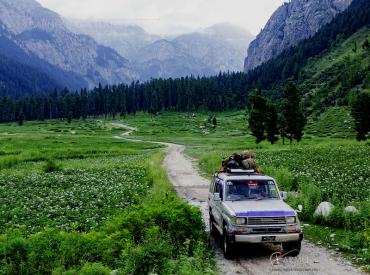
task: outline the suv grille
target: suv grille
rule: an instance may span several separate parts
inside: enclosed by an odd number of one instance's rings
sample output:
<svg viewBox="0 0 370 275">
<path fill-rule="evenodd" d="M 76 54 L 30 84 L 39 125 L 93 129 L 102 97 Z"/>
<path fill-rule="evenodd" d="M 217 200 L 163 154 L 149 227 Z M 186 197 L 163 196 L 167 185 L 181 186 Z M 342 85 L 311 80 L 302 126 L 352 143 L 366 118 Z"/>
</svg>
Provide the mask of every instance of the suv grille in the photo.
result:
<svg viewBox="0 0 370 275">
<path fill-rule="evenodd" d="M 285 217 L 248 217 L 247 224 L 248 225 L 256 226 L 261 225 L 286 225 L 286 221 Z"/>
<path fill-rule="evenodd" d="M 284 228 L 278 227 L 275 227 L 271 228 L 253 228 L 251 233 L 253 234 L 270 233 L 284 233 Z"/>
</svg>

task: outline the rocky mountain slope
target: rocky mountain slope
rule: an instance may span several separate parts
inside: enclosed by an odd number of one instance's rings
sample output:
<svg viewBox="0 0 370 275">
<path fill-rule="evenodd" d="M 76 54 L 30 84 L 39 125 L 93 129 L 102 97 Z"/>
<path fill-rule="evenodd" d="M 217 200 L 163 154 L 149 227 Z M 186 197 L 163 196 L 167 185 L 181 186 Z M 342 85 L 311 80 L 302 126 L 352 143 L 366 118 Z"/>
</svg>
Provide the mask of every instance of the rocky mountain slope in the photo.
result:
<svg viewBox="0 0 370 275">
<path fill-rule="evenodd" d="M 73 32 L 88 35 L 92 37 L 99 43 L 103 45 L 114 49 L 122 56 L 128 59 L 132 60 L 134 56 L 137 56 L 138 50 L 159 39 L 159 36 L 148 34 L 142 27 L 135 25 L 121 25 L 98 21 L 94 21 L 71 19 L 63 19 L 66 26 Z"/>
<path fill-rule="evenodd" d="M 137 76 L 131 70 L 128 61 L 112 49 L 102 46 L 86 35 L 77 34 L 72 32 L 64 25 L 63 21 L 59 15 L 49 10 L 44 8 L 34 0 L 0 0 L 0 22 L 4 28 L 10 35 L 8 38 L 27 55 L 31 55 L 54 67 L 62 71 L 76 75 L 80 78 L 80 83 L 85 83 L 90 87 L 97 85 L 99 83 L 112 83 L 129 82 Z M 34 67 L 39 67 L 36 63 Z M 3 49 L 5 53 L 8 50 Z M 69 85 L 68 81 L 65 85 Z"/>
<path fill-rule="evenodd" d="M 324 25 L 328 23 L 339 13 L 345 10 L 353 0 L 292 0 L 288 3 L 284 3 L 281 7 L 276 10 L 262 31 L 250 45 L 248 50 L 248 54 L 245 60 L 244 69 L 246 72 L 260 65 L 281 53 L 285 49 L 314 34 Z"/>
<path fill-rule="evenodd" d="M 180 44 L 170 40 L 162 39 L 155 42 L 141 49 L 140 50 L 133 64 L 134 68 L 139 73 L 141 80 L 148 80 L 152 78 L 167 78 L 171 77 L 174 78 L 192 75 L 197 76 L 210 75 L 215 73 L 199 60 L 190 55 L 186 50 L 182 48 Z"/>
<path fill-rule="evenodd" d="M 2 73 L 0 75 L 2 83 L 0 91 L 1 94 L 21 94 L 25 92 L 31 94 L 50 91 L 56 88 L 68 87 L 73 89 L 77 89 L 80 87 L 86 87 L 87 83 L 78 75 L 72 72 L 68 72 L 57 67 L 45 61 L 34 54 L 21 48 L 17 43 L 21 43 L 16 37 L 4 28 L 6 27 L 0 24 L 0 53 L 2 60 L 0 69 Z"/>
<path fill-rule="evenodd" d="M 176 37 L 173 41 L 177 43 L 192 56 L 200 61 L 213 71 L 217 73 L 221 71 L 223 72 L 230 71 L 242 71 L 243 65 L 243 58 L 250 42 L 253 40 L 254 36 L 247 31 L 231 24 L 225 23 L 214 25 L 201 31 L 183 35 Z"/>
<path fill-rule="evenodd" d="M 65 20 L 69 28 L 73 31 L 80 33 L 88 34 L 100 43 L 113 48 L 128 59 L 133 65 L 141 80 L 147 80 L 151 78 L 158 78 L 179 77 L 189 75 L 212 75 L 227 71 L 243 71 L 243 60 L 248 46 L 250 42 L 254 37 L 247 31 L 236 26 L 226 23 L 218 24 L 197 32 L 185 34 L 174 37 L 160 37 L 151 35 L 141 28 L 137 26 L 114 25 L 102 22 L 87 21 Z"/>
</svg>

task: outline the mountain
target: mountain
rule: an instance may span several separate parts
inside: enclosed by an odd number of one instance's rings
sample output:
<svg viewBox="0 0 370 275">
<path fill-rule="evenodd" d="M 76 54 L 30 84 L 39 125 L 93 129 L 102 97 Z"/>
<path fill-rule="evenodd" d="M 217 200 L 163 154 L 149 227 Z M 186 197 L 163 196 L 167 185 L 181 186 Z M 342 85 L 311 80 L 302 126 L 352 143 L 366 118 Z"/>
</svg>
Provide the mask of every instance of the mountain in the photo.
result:
<svg viewBox="0 0 370 275">
<path fill-rule="evenodd" d="M 151 35 L 139 26 L 131 25 L 118 25 L 102 22 L 69 20 L 65 19 L 66 24 L 72 31 L 89 35 L 101 44 L 113 48 L 131 62 L 140 79 L 144 81 L 153 78 L 157 78 L 180 77 L 188 75 L 212 75 L 228 71 L 241 71 L 243 68 L 243 59 L 250 41 L 254 38 L 249 32 L 239 27 L 226 23 L 218 24 L 197 32 L 190 33 L 172 37 L 162 37 Z"/>
<path fill-rule="evenodd" d="M 161 39 L 141 49 L 140 50 L 134 62 L 134 68 L 139 73 L 141 80 L 148 80 L 152 78 L 177 78 L 192 75 L 196 76 L 200 75 L 200 76 L 213 74 L 214 72 L 197 59 L 192 56 L 185 50 L 178 43 L 164 39 Z"/>
<path fill-rule="evenodd" d="M 65 24 L 72 32 L 88 35 L 92 37 L 99 43 L 105 46 L 115 49 L 120 55 L 132 60 L 134 56 L 137 56 L 138 50 L 159 39 L 159 36 L 149 34 L 142 28 L 136 25 L 121 25 L 98 21 L 81 20 L 73 19 L 64 19 Z"/>
<path fill-rule="evenodd" d="M 230 24 L 218 24 L 197 32 L 190 33 L 167 39 L 158 40 L 140 49 L 139 53 L 133 61 L 135 67 L 142 79 L 146 80 L 152 77 L 169 78 L 179 77 L 188 75 L 201 76 L 206 76 L 215 75 L 220 72 L 235 71 L 241 71 L 243 66 L 242 61 L 245 54 L 245 50 L 252 39 L 252 35 L 243 29 L 237 27 Z"/>
<path fill-rule="evenodd" d="M 249 32 L 241 28 L 228 23 L 223 23 L 214 25 L 201 31 L 183 35 L 176 37 L 173 41 L 177 43 L 192 56 L 203 63 L 206 66 L 215 73 L 231 71 L 241 71 L 243 67 L 243 58 L 245 55 L 246 50 L 249 44 L 254 38 Z"/>
<path fill-rule="evenodd" d="M 92 87 L 98 84 L 128 82 L 134 79 L 135 75 L 131 70 L 128 60 L 122 57 L 114 50 L 99 44 L 89 36 L 73 33 L 64 25 L 63 21 L 59 15 L 47 9 L 43 8 L 40 4 L 33 0 L 0 0 L 0 23 L 8 34 L 7 39 L 17 46 L 16 47 L 22 51 L 24 55 L 29 57 L 26 65 L 36 68 L 51 76 L 58 82 L 64 82 L 63 75 L 73 75 L 76 80 L 71 83 L 67 80 L 63 85 L 75 88 L 75 86 L 86 87 Z M 56 71 L 63 72 L 61 80 L 57 73 L 52 73 L 47 69 L 53 67 Z M 9 49 L 3 48 L 0 54 L 6 54 Z M 24 63 L 20 57 L 14 60 L 19 63 Z"/>
<path fill-rule="evenodd" d="M 10 96 L 19 97 L 25 94 L 34 94 L 41 93 L 45 91 L 50 91 L 55 88 L 63 88 L 58 83 L 47 75 L 28 66 L 23 64 L 19 63 L 7 58 L 6 56 L 0 55 L 0 96 Z"/>
<path fill-rule="evenodd" d="M 17 38 L 6 30 L 4 26 L 0 24 L 0 55 L 2 59 L 0 70 L 1 72 L 0 77 L 2 80 L 2 85 L 0 91 L 1 94 L 7 94 L 20 95 L 24 93 L 33 94 L 50 91 L 56 88 L 60 89 L 67 86 L 74 89 L 81 87 L 87 86 L 87 83 L 80 77 L 72 72 L 65 71 L 41 59 L 32 53 L 24 51 L 16 42 Z"/>
<path fill-rule="evenodd" d="M 284 50 L 296 44 L 300 41 L 313 35 L 323 26 L 328 23 L 339 13 L 345 10 L 351 4 L 352 0 L 292 0 L 277 9 L 269 20 L 264 28 L 256 38 L 250 45 L 248 49 L 248 53 L 244 65 L 244 71 L 250 71 L 263 63 L 278 55 Z"/>
<path fill-rule="evenodd" d="M 302 68 L 297 78 L 297 83 L 300 90 L 305 96 L 305 105 L 307 112 L 316 111 L 321 114 L 327 108 L 333 106 L 345 106 L 349 104 L 350 98 L 361 91 L 370 91 L 370 24 L 360 29 L 354 33 L 347 39 L 340 39 L 335 43 L 326 51 L 314 57 L 310 58 L 306 65 Z"/>
<path fill-rule="evenodd" d="M 312 36 L 285 50 L 280 54 L 245 74 L 243 82 L 246 90 L 261 89 L 266 96 L 276 100 L 281 99 L 281 91 L 289 80 L 295 82 L 304 98 L 303 105 L 308 113 L 320 113 L 328 107 L 348 105 L 360 90 L 370 92 L 370 72 L 369 68 L 370 60 L 370 0 L 353 0 L 349 7 L 344 11 L 340 13 L 329 23 L 322 27 Z"/>
</svg>

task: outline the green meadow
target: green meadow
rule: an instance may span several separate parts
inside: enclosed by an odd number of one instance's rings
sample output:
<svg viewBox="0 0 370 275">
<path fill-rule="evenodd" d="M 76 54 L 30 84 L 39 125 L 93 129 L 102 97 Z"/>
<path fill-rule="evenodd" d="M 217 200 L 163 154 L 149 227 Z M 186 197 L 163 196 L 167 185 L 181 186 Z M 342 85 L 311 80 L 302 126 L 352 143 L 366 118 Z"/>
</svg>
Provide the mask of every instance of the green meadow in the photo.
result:
<svg viewBox="0 0 370 275">
<path fill-rule="evenodd" d="M 0 274 L 90 274 L 94 272 L 105 275 L 115 270 L 124 274 L 140 274 L 159 271 L 163 274 L 214 274 L 219 271 L 215 268 L 199 210 L 188 205 L 177 198 L 164 170 L 161 165 L 164 155 L 161 145 L 150 143 L 150 141 L 172 142 L 186 145 L 186 153 L 196 161 L 202 174 L 210 179 L 219 166 L 221 160 L 234 152 L 250 149 L 255 151 L 258 165 L 268 174 L 276 178 L 281 189 L 289 192 L 288 203 L 295 207 L 303 204 L 303 211 L 300 215 L 307 239 L 342 251 L 359 264 L 369 268 L 370 256 L 369 230 L 370 210 L 369 196 L 370 158 L 369 143 L 354 141 L 353 120 L 348 120 L 349 110 L 338 107 L 311 119 L 313 123 L 308 123 L 303 140 L 300 144 L 279 141 L 274 145 L 264 142 L 257 145 L 248 132 L 246 112 L 242 111 L 211 114 L 205 113 L 182 113 L 168 112 L 155 116 L 142 113 L 115 119 L 98 119 L 76 120 L 69 124 L 64 121 L 27 122 L 22 126 L 15 124 L 1 124 L 0 130 Z M 333 212 L 327 219 L 319 219 L 312 216 L 316 206 L 323 201 L 329 201 L 336 206 Z M 128 137 L 122 135 L 126 130 L 114 123 L 119 123 L 139 128 Z M 350 204 L 359 210 L 355 213 L 347 213 L 342 210 Z M 208 121 L 209 115 L 216 115 L 217 127 L 213 127 Z M 143 142 L 130 142 L 126 138 L 139 139 Z"/>
<path fill-rule="evenodd" d="M 159 145 L 148 143 L 136 143 L 113 137 L 125 131 L 106 120 L 80 120 L 69 124 L 64 121 L 27 122 L 23 127 L 16 124 L 0 124 L 0 274 L 109 274 L 113 271 L 123 274 L 141 274 L 160 271 L 164 274 L 212 274 L 217 273 L 212 256 L 207 247 L 208 243 L 199 211 L 177 198 L 164 170 L 158 163 L 162 162 L 164 155 Z"/>
</svg>

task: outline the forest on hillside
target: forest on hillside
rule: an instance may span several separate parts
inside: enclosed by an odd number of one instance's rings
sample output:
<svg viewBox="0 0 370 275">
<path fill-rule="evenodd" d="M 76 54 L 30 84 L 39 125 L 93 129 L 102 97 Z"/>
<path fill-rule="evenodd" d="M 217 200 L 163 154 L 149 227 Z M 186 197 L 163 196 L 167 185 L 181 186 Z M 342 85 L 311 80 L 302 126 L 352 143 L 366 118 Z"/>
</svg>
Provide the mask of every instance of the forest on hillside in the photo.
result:
<svg viewBox="0 0 370 275">
<path fill-rule="evenodd" d="M 99 86 L 90 91 L 84 89 L 80 91 L 71 91 L 67 89 L 45 93 L 34 96 L 12 97 L 0 90 L 0 118 L 0 122 L 8 122 L 17 120 L 22 117 L 27 120 L 36 120 L 62 118 L 84 118 L 89 116 L 127 114 L 135 113 L 139 111 L 154 113 L 165 111 L 220 111 L 242 109 L 248 105 L 248 94 L 255 89 L 261 90 L 263 95 L 278 103 L 281 97 L 284 86 L 290 81 L 298 82 L 301 94 L 310 92 L 300 86 L 310 75 L 303 75 L 303 69 L 309 60 L 328 51 L 358 31 L 366 27 L 370 27 L 370 2 L 366 0 L 354 0 L 348 9 L 336 17 L 332 22 L 321 29 L 312 37 L 285 51 L 277 57 L 246 74 L 242 73 L 223 73 L 213 77 L 200 77 L 190 76 L 177 79 L 154 79 L 144 83 L 134 82 L 130 84 Z M 331 96 L 330 100 L 326 100 L 329 93 L 321 93 L 316 101 L 325 103 L 324 105 L 329 107 L 340 103 L 345 105 L 349 103 L 347 97 L 352 88 L 370 89 L 369 73 L 370 67 L 361 67 L 354 65 L 347 71 L 345 67 L 335 72 L 336 79 L 340 82 L 342 87 L 341 91 Z M 366 39 L 361 44 L 356 46 L 370 56 L 370 42 Z M 310 105 L 313 98 L 308 97 L 304 103 L 306 107 Z M 345 71 L 346 78 L 340 78 Z"/>
</svg>

